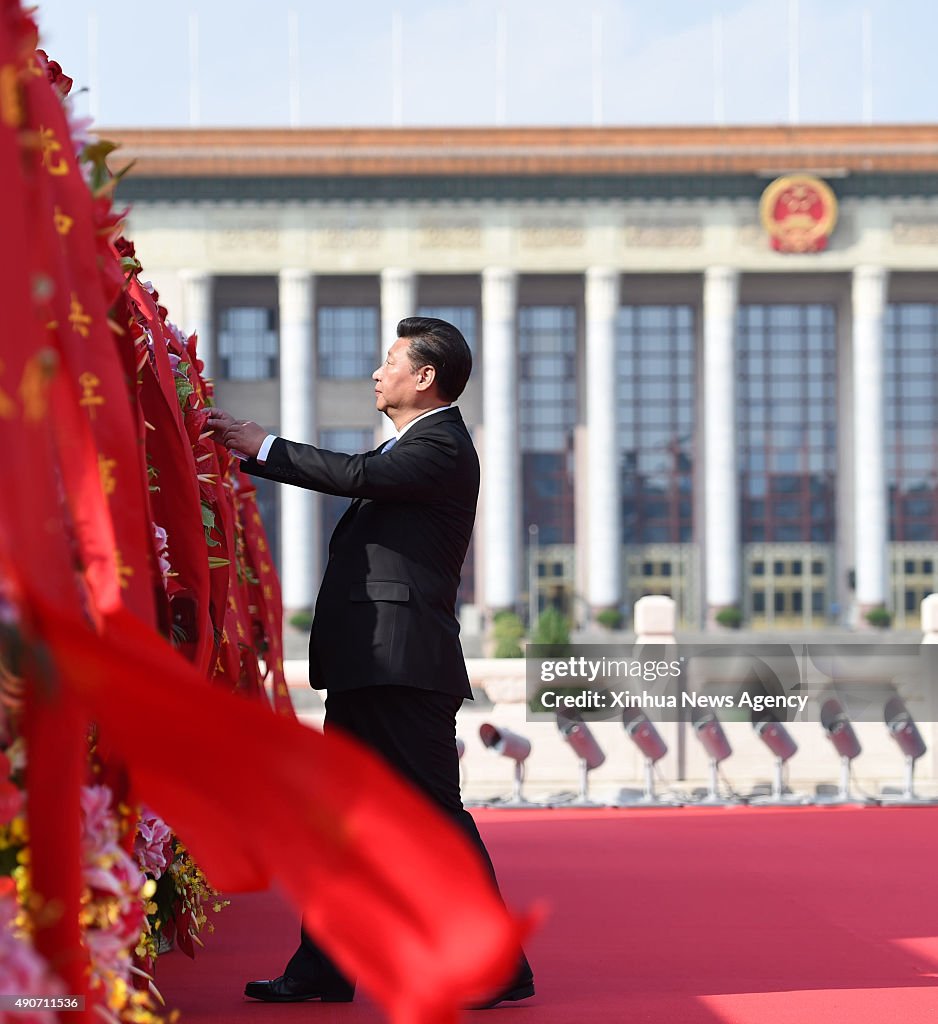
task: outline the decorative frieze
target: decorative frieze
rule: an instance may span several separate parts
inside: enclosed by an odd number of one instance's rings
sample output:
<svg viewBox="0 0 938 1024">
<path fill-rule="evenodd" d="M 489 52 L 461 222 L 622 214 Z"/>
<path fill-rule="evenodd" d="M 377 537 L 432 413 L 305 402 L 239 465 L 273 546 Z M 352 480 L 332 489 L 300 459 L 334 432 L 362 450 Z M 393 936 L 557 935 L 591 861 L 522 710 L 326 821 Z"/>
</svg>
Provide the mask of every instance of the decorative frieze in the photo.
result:
<svg viewBox="0 0 938 1024">
<path fill-rule="evenodd" d="M 892 224 L 892 240 L 896 245 L 915 246 L 931 246 L 938 245 L 938 217 L 912 217 L 904 216 L 894 218 Z"/>
<path fill-rule="evenodd" d="M 701 245 L 703 237 L 702 224 L 697 220 L 675 221 L 660 221 L 631 221 L 623 228 L 623 240 L 626 247 L 655 248 L 693 248 Z"/>
<path fill-rule="evenodd" d="M 575 248 L 584 246 L 586 235 L 584 227 L 580 221 L 563 219 L 555 221 L 532 221 L 522 222 L 517 235 L 520 248 L 537 249 Z"/>
<path fill-rule="evenodd" d="M 318 232 L 315 244 L 321 249 L 346 251 L 355 250 L 367 253 L 381 246 L 383 235 L 382 226 L 372 221 L 349 220 L 344 222 L 323 225 Z"/>
<path fill-rule="evenodd" d="M 219 255 L 248 252 L 275 252 L 279 249 L 280 234 L 279 229 L 271 225 L 262 226 L 242 226 L 214 231 L 209 235 L 211 248 Z"/>
<path fill-rule="evenodd" d="M 457 250 L 478 249 L 482 242 L 482 231 L 481 224 L 475 220 L 463 221 L 423 221 L 418 224 L 416 235 L 417 246 L 424 249 L 439 250 L 453 249 Z"/>
</svg>

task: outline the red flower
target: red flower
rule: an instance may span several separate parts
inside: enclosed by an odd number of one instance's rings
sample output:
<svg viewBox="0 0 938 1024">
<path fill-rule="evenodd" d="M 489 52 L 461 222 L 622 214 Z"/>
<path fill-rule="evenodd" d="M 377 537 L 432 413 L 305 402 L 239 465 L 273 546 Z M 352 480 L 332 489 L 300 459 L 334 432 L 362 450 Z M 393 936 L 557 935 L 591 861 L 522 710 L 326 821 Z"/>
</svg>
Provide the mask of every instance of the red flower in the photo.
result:
<svg viewBox="0 0 938 1024">
<path fill-rule="evenodd" d="M 38 48 L 36 52 L 48 80 L 61 97 L 67 97 L 73 85 L 73 79 L 65 75 L 59 63 L 50 59 L 44 50 Z"/>
<path fill-rule="evenodd" d="M 5 780 L 0 782 L 0 825 L 6 825 L 21 813 L 23 806 L 23 793 L 13 784 Z"/>
</svg>

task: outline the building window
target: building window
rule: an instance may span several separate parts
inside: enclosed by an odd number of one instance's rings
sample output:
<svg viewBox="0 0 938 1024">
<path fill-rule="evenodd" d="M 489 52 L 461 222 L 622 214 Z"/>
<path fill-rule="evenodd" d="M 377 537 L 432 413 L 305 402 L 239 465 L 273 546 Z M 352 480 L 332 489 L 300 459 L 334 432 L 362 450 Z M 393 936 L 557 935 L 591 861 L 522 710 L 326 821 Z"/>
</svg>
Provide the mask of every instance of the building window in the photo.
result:
<svg viewBox="0 0 938 1024">
<path fill-rule="evenodd" d="M 375 446 L 375 437 L 373 428 L 354 428 L 322 429 L 319 436 L 320 447 L 329 451 L 355 454 L 372 450 Z M 348 498 L 335 495 L 323 494 L 321 509 L 321 539 L 322 565 L 327 564 L 329 539 L 342 516 L 351 503 Z"/>
<path fill-rule="evenodd" d="M 622 506 L 622 539 L 625 544 L 686 543 L 692 538 L 695 341 L 694 310 L 689 306 L 666 306 L 647 305 L 621 307 L 617 319 L 617 400 Z"/>
<path fill-rule="evenodd" d="M 369 377 L 374 371 L 379 361 L 378 350 L 379 326 L 378 310 L 374 307 L 337 307 L 323 306 L 318 309 L 317 327 L 319 362 L 319 377 L 327 379 L 349 379 L 358 380 Z"/>
<path fill-rule="evenodd" d="M 836 371 L 836 316 L 834 306 L 818 304 L 790 304 L 782 305 L 742 305 L 738 312 L 738 387 L 737 416 L 741 486 L 742 537 L 745 542 L 832 542 L 834 534 L 834 501 L 837 442 Z"/>
<path fill-rule="evenodd" d="M 885 319 L 885 408 L 886 464 L 890 537 L 896 541 L 938 541 L 938 451 L 935 440 L 938 430 L 938 360 L 934 357 L 938 347 L 938 304 L 924 303 L 889 304 Z"/>
<path fill-rule="evenodd" d="M 477 353 L 477 309 L 473 306 L 421 306 L 418 310 L 418 315 L 424 317 L 431 317 L 443 320 L 455 326 L 463 335 L 474 358 Z"/>
<path fill-rule="evenodd" d="M 273 379 L 278 376 L 277 356 L 278 348 L 275 313 L 273 309 L 261 307 L 229 307 L 221 312 L 218 339 L 218 352 L 221 362 L 222 377 L 232 380 L 262 380 Z"/>
<path fill-rule="evenodd" d="M 539 544 L 572 544 L 574 540 L 574 460 L 573 443 L 576 412 L 576 355 L 577 337 L 576 312 L 573 306 L 528 306 L 519 308 L 520 401 L 519 418 L 522 457 L 523 527 L 525 543 L 528 525 L 537 525 Z"/>
</svg>

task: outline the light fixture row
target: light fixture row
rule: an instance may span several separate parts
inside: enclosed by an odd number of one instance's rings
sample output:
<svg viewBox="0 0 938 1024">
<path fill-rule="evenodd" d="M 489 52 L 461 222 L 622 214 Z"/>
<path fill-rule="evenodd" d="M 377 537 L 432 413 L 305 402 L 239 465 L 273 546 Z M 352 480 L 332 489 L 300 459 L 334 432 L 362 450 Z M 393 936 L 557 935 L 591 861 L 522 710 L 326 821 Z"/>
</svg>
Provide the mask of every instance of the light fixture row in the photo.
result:
<svg viewBox="0 0 938 1024">
<path fill-rule="evenodd" d="M 830 696 L 821 704 L 820 723 L 840 758 L 841 769 L 837 793 L 815 798 L 789 793 L 784 784 L 784 767 L 799 750 L 795 740 L 771 710 L 753 711 L 752 724 L 756 734 L 773 755 L 773 780 L 769 793 L 727 798 L 719 794 L 720 765 L 732 755 L 732 749 L 719 718 L 712 710 L 695 711 L 692 720 L 694 732 L 708 756 L 709 781 L 706 793 L 695 799 L 680 800 L 668 795 L 659 797 L 655 784 L 655 764 L 665 756 L 669 749 L 652 721 L 640 709 L 626 708 L 622 716 L 623 729 L 644 756 L 642 795 L 618 803 L 651 806 L 673 806 L 685 803 L 717 805 L 734 803 L 767 804 L 926 802 L 916 794 L 914 786 L 914 764 L 926 751 L 926 745 L 910 713 L 899 696 L 891 697 L 884 706 L 884 722 L 903 756 L 905 765 L 903 788 L 898 793 L 874 798 L 855 796 L 851 790 L 851 764 L 863 750 L 843 705 L 836 696 Z M 586 723 L 575 713 L 557 713 L 556 727 L 577 758 L 579 766 L 579 792 L 546 801 L 546 805 L 589 806 L 610 806 L 593 801 L 589 795 L 589 774 L 605 762 L 605 755 Z M 505 807 L 545 807 L 545 802 L 532 802 L 523 797 L 524 765 L 532 750 L 530 740 L 508 729 L 485 723 L 480 728 L 480 738 L 484 746 L 514 762 L 514 777 L 511 795 L 480 803 Z M 462 740 L 457 740 L 460 759 L 466 750 Z"/>
</svg>

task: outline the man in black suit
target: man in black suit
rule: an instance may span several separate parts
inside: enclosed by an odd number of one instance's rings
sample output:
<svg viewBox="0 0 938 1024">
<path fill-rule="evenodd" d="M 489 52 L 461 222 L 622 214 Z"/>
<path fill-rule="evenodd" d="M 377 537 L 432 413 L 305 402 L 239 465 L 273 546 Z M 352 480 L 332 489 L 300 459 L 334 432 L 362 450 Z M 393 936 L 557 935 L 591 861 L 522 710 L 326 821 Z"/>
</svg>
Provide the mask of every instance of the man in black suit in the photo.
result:
<svg viewBox="0 0 938 1024">
<path fill-rule="evenodd" d="M 478 850 L 495 883 L 491 862 L 471 815 L 461 805 L 454 719 L 463 699 L 472 697 L 455 612 L 461 568 L 471 539 L 479 488 L 479 463 L 470 435 L 454 402 L 463 391 L 472 367 L 471 352 L 457 328 L 435 318 L 411 317 L 398 323 L 398 337 L 374 375 L 377 408 L 392 420 L 396 436 L 372 452 L 356 455 L 335 453 L 269 435 L 255 423 L 238 421 L 220 410 L 211 410 L 209 421 L 226 446 L 249 457 L 241 465 L 249 474 L 354 499 L 333 533 L 310 638 L 310 685 L 327 690 L 325 729 L 341 728 L 375 750 L 453 819 Z M 247 984 L 246 996 L 271 1002 L 352 1000 L 355 982 L 345 978 L 306 933 L 281 978 Z M 533 975 L 524 954 L 510 984 L 483 1005 L 533 996 Z"/>
</svg>

